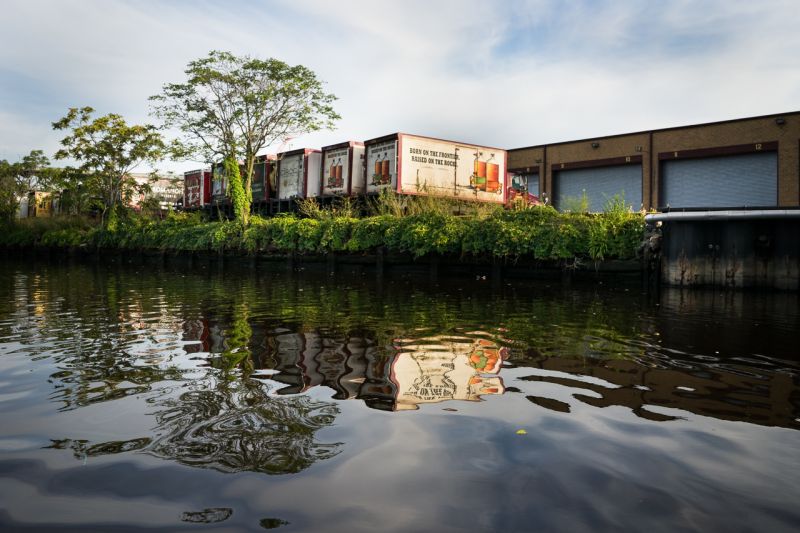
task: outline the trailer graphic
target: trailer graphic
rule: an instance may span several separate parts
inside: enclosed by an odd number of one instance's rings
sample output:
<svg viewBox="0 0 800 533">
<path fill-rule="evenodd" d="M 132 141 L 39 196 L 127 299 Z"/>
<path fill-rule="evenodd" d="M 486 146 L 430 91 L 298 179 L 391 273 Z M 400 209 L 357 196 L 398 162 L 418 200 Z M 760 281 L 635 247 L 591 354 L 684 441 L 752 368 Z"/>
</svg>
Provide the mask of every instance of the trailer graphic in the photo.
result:
<svg viewBox="0 0 800 533">
<path fill-rule="evenodd" d="M 365 188 L 364 177 L 364 143 L 353 141 L 322 147 L 322 196 L 337 196 L 357 194 L 363 193 Z"/>
<path fill-rule="evenodd" d="M 367 193 L 376 193 L 385 188 L 390 188 L 401 194 L 418 194 L 475 200 L 485 202 L 506 203 L 506 151 L 501 149 L 448 141 L 413 135 L 398 133 L 388 136 L 366 141 Z"/>
</svg>

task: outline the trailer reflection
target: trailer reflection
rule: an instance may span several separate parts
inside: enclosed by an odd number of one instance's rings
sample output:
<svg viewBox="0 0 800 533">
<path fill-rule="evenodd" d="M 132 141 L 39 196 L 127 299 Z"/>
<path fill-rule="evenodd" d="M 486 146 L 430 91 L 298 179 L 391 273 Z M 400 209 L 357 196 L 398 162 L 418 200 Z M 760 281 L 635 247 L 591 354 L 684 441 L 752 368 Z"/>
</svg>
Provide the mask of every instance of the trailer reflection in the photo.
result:
<svg viewBox="0 0 800 533">
<path fill-rule="evenodd" d="M 317 332 L 298 333 L 278 330 L 272 339 L 277 371 L 270 378 L 287 386 L 277 390 L 278 394 L 300 394 L 315 386 L 326 386 L 335 391 L 334 399 L 359 399 L 372 408 L 391 411 L 411 410 L 418 409 L 420 404 L 435 403 L 452 400 L 479 401 L 482 396 L 502 394 L 505 390 L 502 379 L 499 375 L 503 360 L 507 357 L 507 349 L 486 338 L 451 338 L 440 336 L 395 339 L 390 349 L 382 348 L 368 337 L 349 337 L 339 340 L 324 336 Z"/>
</svg>

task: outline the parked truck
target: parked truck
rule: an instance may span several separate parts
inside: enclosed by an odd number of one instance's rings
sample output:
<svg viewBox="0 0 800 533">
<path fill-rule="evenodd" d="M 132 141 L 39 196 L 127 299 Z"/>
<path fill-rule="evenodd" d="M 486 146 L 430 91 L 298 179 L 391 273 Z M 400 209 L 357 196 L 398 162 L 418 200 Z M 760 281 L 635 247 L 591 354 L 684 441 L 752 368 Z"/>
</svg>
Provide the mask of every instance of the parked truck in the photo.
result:
<svg viewBox="0 0 800 533">
<path fill-rule="evenodd" d="M 212 174 L 211 169 L 200 169 L 184 173 L 184 184 L 183 209 L 200 209 L 210 204 L 212 191 Z"/>
<path fill-rule="evenodd" d="M 364 193 L 366 185 L 364 178 L 364 156 L 365 150 L 363 142 L 349 141 L 323 147 L 321 152 L 322 156 L 321 193 L 322 197 L 335 196 L 355 195 Z"/>
<path fill-rule="evenodd" d="M 484 202 L 505 203 L 507 197 L 506 150 L 401 133 L 397 133 L 365 141 L 366 183 L 366 194 L 376 194 L 382 189 L 389 188 L 400 194 L 415 194 L 467 199 Z"/>
</svg>

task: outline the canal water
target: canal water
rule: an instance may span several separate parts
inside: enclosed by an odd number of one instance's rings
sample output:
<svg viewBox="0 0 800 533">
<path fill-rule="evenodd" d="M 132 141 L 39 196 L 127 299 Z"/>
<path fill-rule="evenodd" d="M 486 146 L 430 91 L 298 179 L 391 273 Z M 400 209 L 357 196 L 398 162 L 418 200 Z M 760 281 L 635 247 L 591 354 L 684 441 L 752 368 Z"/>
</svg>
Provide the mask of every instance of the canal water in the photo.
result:
<svg viewBox="0 0 800 533">
<path fill-rule="evenodd" d="M 374 271 L 264 265 L 238 267 L 200 261 L 178 265 L 24 262 L 7 257 L 0 265 L 0 531 L 256 530 L 317 531 L 796 531 L 800 521 L 800 318 L 797 294 L 773 294 L 665 291 L 648 295 L 638 285 L 602 278 L 583 282 L 504 280 L 500 283 L 482 275 L 431 278 L 428 272 L 391 272 L 379 279 Z"/>
</svg>

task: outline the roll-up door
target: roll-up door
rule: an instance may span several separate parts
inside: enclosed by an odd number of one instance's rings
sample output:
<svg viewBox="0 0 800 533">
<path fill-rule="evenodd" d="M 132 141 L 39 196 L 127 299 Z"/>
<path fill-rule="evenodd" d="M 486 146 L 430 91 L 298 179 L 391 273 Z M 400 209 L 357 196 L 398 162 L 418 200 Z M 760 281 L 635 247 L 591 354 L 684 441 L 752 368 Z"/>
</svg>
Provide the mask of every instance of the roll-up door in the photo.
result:
<svg viewBox="0 0 800 533">
<path fill-rule="evenodd" d="M 755 153 L 694 159 L 676 160 L 665 160 L 661 166 L 662 197 L 659 203 L 662 207 L 668 206 L 672 208 L 689 207 L 730 207 L 753 206 L 765 207 L 777 205 L 777 152 L 762 152 Z"/>
<path fill-rule="evenodd" d="M 539 174 L 529 174 L 527 181 L 527 189 L 528 193 L 533 195 L 539 197 L 540 193 L 539 192 Z"/>
<path fill-rule="evenodd" d="M 618 194 L 624 196 L 625 204 L 636 210 L 640 209 L 642 202 L 642 169 L 640 164 L 631 164 L 568 170 L 561 170 L 554 174 L 554 189 L 555 207 L 562 209 L 568 208 L 572 200 L 580 200 L 585 192 L 589 203 L 589 211 L 598 212 L 603 210 L 608 200 Z"/>
</svg>

